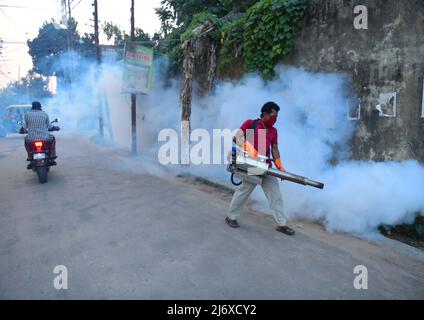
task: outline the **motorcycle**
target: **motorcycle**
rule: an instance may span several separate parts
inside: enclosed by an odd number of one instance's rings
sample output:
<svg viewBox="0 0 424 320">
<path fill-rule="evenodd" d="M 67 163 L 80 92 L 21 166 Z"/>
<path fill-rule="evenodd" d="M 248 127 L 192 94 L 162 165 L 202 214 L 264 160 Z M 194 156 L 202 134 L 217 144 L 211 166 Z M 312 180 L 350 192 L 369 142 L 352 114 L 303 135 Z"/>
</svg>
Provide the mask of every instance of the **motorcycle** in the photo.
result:
<svg viewBox="0 0 424 320">
<path fill-rule="evenodd" d="M 31 141 L 30 148 L 29 157 L 30 165 L 28 165 L 27 169 L 31 169 L 36 172 L 40 183 L 46 183 L 48 179 L 48 174 L 50 166 L 55 165 L 54 159 L 50 159 L 50 152 L 51 144 L 47 141 L 41 140 Z M 19 133 L 22 134 L 27 134 L 28 132 L 23 126 L 23 122 L 19 121 L 17 122 L 21 127 Z M 58 131 L 61 129 L 57 126 L 51 126 L 48 131 Z M 54 119 L 50 124 L 58 123 L 60 119 Z"/>
</svg>

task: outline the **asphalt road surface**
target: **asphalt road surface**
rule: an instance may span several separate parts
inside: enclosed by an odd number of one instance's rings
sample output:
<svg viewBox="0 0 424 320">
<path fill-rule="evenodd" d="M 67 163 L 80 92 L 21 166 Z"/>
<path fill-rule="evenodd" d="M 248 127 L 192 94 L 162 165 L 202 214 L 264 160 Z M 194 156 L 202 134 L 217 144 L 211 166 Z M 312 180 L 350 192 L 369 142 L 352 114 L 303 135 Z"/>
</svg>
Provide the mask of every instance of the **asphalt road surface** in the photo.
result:
<svg viewBox="0 0 424 320">
<path fill-rule="evenodd" d="M 247 207 L 240 221 L 241 229 L 231 229 L 223 222 L 231 196 L 228 192 L 172 175 L 161 178 L 145 171 L 141 161 L 127 157 L 123 152 L 97 145 L 79 138 L 58 138 L 58 166 L 51 169 L 48 184 L 39 184 L 34 172 L 27 170 L 22 136 L 13 136 L 0 141 L 0 299 L 72 299 L 80 298 L 111 299 L 259 299 L 314 298 L 359 299 L 424 298 L 424 264 L 421 253 L 414 248 L 416 257 L 386 242 L 369 242 L 345 234 L 327 233 L 317 224 L 296 221 L 292 222 L 297 232 L 292 238 L 276 231 L 271 217 Z M 58 265 L 65 265 L 68 275 L 68 290 L 57 290 L 54 286 L 54 268 Z M 367 266 L 368 290 L 354 288 L 354 268 L 358 265 Z"/>
</svg>

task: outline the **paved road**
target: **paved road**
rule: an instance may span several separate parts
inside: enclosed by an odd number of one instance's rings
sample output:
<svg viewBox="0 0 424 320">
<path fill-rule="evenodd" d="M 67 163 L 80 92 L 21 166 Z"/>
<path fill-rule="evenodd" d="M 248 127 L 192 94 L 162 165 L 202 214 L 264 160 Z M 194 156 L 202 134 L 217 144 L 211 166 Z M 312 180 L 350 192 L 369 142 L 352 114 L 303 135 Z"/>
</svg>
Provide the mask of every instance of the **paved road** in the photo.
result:
<svg viewBox="0 0 424 320">
<path fill-rule="evenodd" d="M 293 238 L 274 231 L 272 218 L 247 207 L 241 221 L 242 228 L 234 230 L 225 225 L 224 216 L 231 195 L 223 191 L 173 176 L 162 178 L 146 173 L 140 161 L 126 158 L 125 154 L 78 139 L 72 140 L 58 137 L 59 166 L 52 168 L 47 185 L 39 184 L 34 173 L 25 169 L 25 156 L 21 137 L 11 137 L 0 141 L 0 298 L 66 299 L 71 298 L 141 298 L 214 299 L 355 298 L 424 298 L 424 264 L 421 260 L 399 252 L 388 245 L 371 243 L 347 235 L 326 233 L 319 225 L 303 222 Z M 353 270 L 356 265 L 365 265 L 368 269 L 368 290 L 356 290 L 353 286 Z M 68 290 L 56 290 L 53 285 L 55 265 L 66 265 L 68 272 Z"/>
</svg>

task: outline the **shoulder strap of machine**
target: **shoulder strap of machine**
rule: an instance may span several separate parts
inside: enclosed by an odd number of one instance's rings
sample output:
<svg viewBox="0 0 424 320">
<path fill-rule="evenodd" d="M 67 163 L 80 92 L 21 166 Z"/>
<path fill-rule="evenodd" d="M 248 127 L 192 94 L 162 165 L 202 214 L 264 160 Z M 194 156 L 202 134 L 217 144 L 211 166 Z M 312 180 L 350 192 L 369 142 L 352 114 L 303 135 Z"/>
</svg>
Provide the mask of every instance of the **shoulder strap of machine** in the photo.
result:
<svg viewBox="0 0 424 320">
<path fill-rule="evenodd" d="M 259 119 L 255 119 L 252 123 L 250 127 L 250 129 L 251 129 L 255 130 L 258 124 Z"/>
</svg>

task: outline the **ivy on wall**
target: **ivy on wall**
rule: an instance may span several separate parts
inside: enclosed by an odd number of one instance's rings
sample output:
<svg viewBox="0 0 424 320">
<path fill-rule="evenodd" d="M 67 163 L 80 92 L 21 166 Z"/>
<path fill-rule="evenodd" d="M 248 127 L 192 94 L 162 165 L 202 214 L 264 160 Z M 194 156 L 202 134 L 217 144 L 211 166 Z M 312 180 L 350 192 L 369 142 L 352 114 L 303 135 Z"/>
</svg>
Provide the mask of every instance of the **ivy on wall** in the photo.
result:
<svg viewBox="0 0 424 320">
<path fill-rule="evenodd" d="M 215 27 L 206 34 L 215 40 L 219 46 L 218 68 L 225 69 L 237 58 L 243 58 L 245 72 L 259 72 L 263 78 L 268 79 L 274 77 L 274 67 L 287 55 L 291 52 L 295 44 L 295 34 L 301 28 L 305 11 L 307 6 L 307 0 L 249 0 L 241 7 L 240 2 L 232 0 L 218 1 L 220 6 L 214 7 L 203 5 L 201 10 L 194 14 L 180 36 L 181 43 L 191 38 L 200 36 L 195 29 L 207 22 Z M 198 0 L 200 4 L 206 0 Z"/>
<path fill-rule="evenodd" d="M 297 30 L 301 27 L 306 6 L 306 1 L 286 0 L 266 0 L 257 2 L 247 10 L 244 25 L 244 33 L 243 52 L 246 71 L 259 71 L 265 79 L 273 76 L 274 68 L 276 64 L 292 51 L 295 43 L 294 37 Z"/>
</svg>

